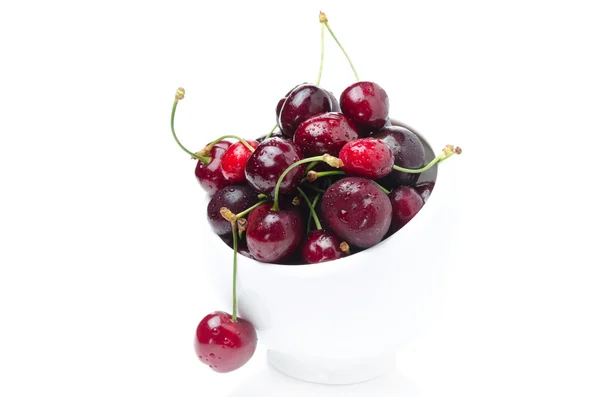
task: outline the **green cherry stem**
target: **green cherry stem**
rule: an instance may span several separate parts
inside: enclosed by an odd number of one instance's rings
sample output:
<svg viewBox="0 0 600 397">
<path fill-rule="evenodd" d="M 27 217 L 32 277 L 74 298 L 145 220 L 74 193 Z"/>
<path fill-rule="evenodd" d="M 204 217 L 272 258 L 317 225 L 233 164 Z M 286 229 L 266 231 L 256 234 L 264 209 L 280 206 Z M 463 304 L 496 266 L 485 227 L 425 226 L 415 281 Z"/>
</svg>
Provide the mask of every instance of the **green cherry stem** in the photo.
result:
<svg viewBox="0 0 600 397">
<path fill-rule="evenodd" d="M 314 207 L 312 206 L 310 201 L 308 197 L 302 189 L 298 187 L 297 189 L 300 194 L 301 194 L 308 206 L 313 219 L 318 230 L 321 230 L 322 228 L 321 224 L 315 211 Z"/>
<path fill-rule="evenodd" d="M 317 80 L 316 82 L 316 86 L 319 86 L 320 84 L 321 79 L 322 75 L 324 60 L 324 31 L 325 25 L 322 21 L 321 24 L 321 54 L 319 71 Z"/>
<path fill-rule="evenodd" d="M 254 152 L 255 149 L 247 143 L 247 141 L 242 138 L 239 137 L 234 135 L 225 135 L 218 138 L 205 147 L 200 153 L 204 155 L 208 154 L 215 144 L 225 139 L 235 139 L 242 143 L 247 148 L 251 151 L 249 152 Z"/>
<path fill-rule="evenodd" d="M 176 142 L 182 150 L 189 154 L 193 158 L 200 160 L 207 164 L 211 161 L 211 157 L 201 156 L 190 151 L 182 145 L 177 136 L 175 132 L 174 123 L 175 116 L 177 107 L 179 101 L 183 99 L 185 95 L 185 90 L 182 88 L 178 88 L 176 92 L 175 98 L 171 114 L 171 122 L 170 122 L 172 134 Z"/>
<path fill-rule="evenodd" d="M 335 157 L 328 154 L 323 154 L 325 155 L 311 157 L 300 160 L 292 164 L 284 170 L 284 171 L 280 176 L 275 187 L 274 204 L 272 208 L 273 211 L 279 211 L 279 201 L 278 203 L 280 186 L 283 180 L 287 173 L 297 166 L 302 164 L 309 163 L 315 161 L 323 161 L 335 168 L 343 167 L 343 162 L 339 159 Z"/>
<path fill-rule="evenodd" d="M 407 173 L 421 173 L 426 171 L 435 165 L 444 161 L 449 158 L 455 154 L 461 154 L 462 150 L 459 146 L 455 147 L 452 145 L 447 145 L 443 150 L 443 151 L 440 155 L 433 159 L 430 163 L 423 167 L 418 169 L 409 169 L 401 167 L 394 165 L 393 168 L 395 170 Z"/>
<path fill-rule="evenodd" d="M 233 259 L 233 305 L 232 322 L 236 323 L 237 317 L 237 255 L 238 245 L 237 226 L 237 222 L 232 222 L 233 246 L 233 252 L 234 250 Z"/>
<path fill-rule="evenodd" d="M 333 39 L 334 39 L 345 56 L 353 71 L 356 79 L 358 81 L 360 80 L 355 68 L 350 58 L 337 38 L 330 27 L 328 23 L 328 19 L 326 15 L 322 12 L 320 12 L 320 16 L 319 19 L 321 23 L 325 25 Z"/>
<path fill-rule="evenodd" d="M 342 171 L 337 171 L 333 170 L 335 171 L 325 171 L 321 172 L 309 171 L 306 178 L 308 182 L 313 182 L 317 179 L 321 177 L 340 175 L 346 175 L 346 173 Z"/>
<path fill-rule="evenodd" d="M 313 211 L 316 206 L 317 203 L 321 196 L 321 193 L 318 193 L 313 200 L 312 204 L 310 205 Z M 309 233 L 311 226 L 312 221 L 312 217 L 309 217 L 307 224 L 307 229 L 306 233 Z"/>
<path fill-rule="evenodd" d="M 316 161 L 308 165 L 305 171 L 307 173 L 319 163 L 319 161 Z"/>
<path fill-rule="evenodd" d="M 378 183 L 374 181 L 373 181 L 386 195 L 391 193 L 391 192 Z"/>
<path fill-rule="evenodd" d="M 274 132 L 275 130 L 278 126 L 277 123 L 266 136 L 265 139 L 270 138 Z"/>
<path fill-rule="evenodd" d="M 235 215 L 235 219 L 239 219 L 248 214 L 253 210 L 255 209 L 266 202 L 270 200 L 267 199 L 263 199 L 254 205 L 243 211 Z"/>
</svg>

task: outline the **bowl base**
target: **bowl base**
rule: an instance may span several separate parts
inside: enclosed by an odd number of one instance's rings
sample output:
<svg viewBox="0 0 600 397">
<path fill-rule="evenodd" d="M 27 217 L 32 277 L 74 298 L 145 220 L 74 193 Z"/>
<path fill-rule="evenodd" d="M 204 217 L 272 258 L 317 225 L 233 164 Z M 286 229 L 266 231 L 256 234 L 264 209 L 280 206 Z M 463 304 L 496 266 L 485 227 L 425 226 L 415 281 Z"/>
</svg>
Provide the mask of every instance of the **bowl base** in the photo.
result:
<svg viewBox="0 0 600 397">
<path fill-rule="evenodd" d="M 357 359 L 335 359 L 315 357 L 304 357 L 294 356 L 284 353 L 272 350 L 267 350 L 267 360 L 269 364 L 280 372 L 290 377 L 307 382 L 330 385 L 346 385 L 364 382 L 374 379 L 394 370 L 396 362 L 396 353 L 389 353 L 380 357 L 373 357 Z"/>
</svg>

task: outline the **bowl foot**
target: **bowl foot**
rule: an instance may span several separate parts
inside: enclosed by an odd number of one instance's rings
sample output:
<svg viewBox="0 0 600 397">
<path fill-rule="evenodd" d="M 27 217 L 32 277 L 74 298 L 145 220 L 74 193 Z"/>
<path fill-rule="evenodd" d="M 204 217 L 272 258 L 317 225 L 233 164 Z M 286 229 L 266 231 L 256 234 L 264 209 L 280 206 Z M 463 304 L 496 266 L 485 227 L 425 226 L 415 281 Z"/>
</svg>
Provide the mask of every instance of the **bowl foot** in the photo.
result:
<svg viewBox="0 0 600 397">
<path fill-rule="evenodd" d="M 272 350 L 267 350 L 267 360 L 270 365 L 282 373 L 290 377 L 300 380 L 313 383 L 335 385 L 345 385 L 365 382 L 376 378 L 394 370 L 396 362 L 396 356 L 395 352 L 379 357 L 374 357 L 355 359 L 336 359 L 316 357 L 308 357 L 294 356 L 284 353 Z"/>
</svg>

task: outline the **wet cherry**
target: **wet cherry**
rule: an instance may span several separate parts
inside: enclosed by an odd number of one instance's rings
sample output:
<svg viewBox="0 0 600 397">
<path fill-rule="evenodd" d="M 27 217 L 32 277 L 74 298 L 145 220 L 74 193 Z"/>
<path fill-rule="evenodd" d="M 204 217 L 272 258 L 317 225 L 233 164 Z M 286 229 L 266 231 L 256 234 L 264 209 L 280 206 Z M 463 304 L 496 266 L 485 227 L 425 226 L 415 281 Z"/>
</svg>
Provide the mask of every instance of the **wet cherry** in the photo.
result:
<svg viewBox="0 0 600 397">
<path fill-rule="evenodd" d="M 246 185 L 231 185 L 219 190 L 211 199 L 207 208 L 207 219 L 213 231 L 219 236 L 230 235 L 232 231 L 231 224 L 228 220 L 224 219 L 220 212 L 221 207 L 226 207 L 236 214 L 248 209 L 259 201 L 257 193 L 253 189 Z"/>
<path fill-rule="evenodd" d="M 245 145 L 240 142 L 236 142 L 231 145 L 223 155 L 221 161 L 221 165 L 224 177 L 229 183 L 234 184 L 243 183 L 246 181 L 245 172 L 245 166 L 248 159 L 252 153 Z M 253 140 L 245 140 L 251 147 L 256 148 L 259 143 Z"/>
<path fill-rule="evenodd" d="M 401 167 L 411 169 L 417 169 L 423 167 L 425 163 L 425 153 L 423 145 L 417 135 L 406 128 L 398 126 L 383 127 L 380 131 L 373 135 L 374 138 L 379 139 L 386 143 L 390 148 L 394 156 L 394 164 Z M 409 173 L 393 170 L 381 183 L 387 187 L 392 188 L 403 185 L 414 185 L 417 181 L 420 174 Z"/>
<path fill-rule="evenodd" d="M 341 240 L 331 232 L 323 229 L 319 230 L 314 230 L 309 233 L 304 240 L 300 249 L 301 257 L 303 263 L 309 263 L 309 264 L 329 261 L 343 257 L 345 255 L 344 251 L 340 248 Z"/>
<path fill-rule="evenodd" d="M 195 351 L 200 361 L 204 364 L 209 366 L 215 372 L 225 373 L 233 371 L 241 367 L 247 363 L 253 355 L 257 346 L 257 335 L 253 326 L 250 322 L 238 317 L 234 323 L 231 315 L 224 312 L 218 311 L 209 314 L 203 318 L 197 327 L 194 342 Z"/>
<path fill-rule="evenodd" d="M 299 124 L 305 120 L 315 115 L 332 111 L 332 101 L 326 91 L 312 84 L 301 84 L 292 90 L 281 105 L 278 104 L 279 113 L 278 124 L 284 135 L 292 138 Z"/>
<path fill-rule="evenodd" d="M 340 99 L 340 104 L 342 112 L 347 116 L 361 129 L 372 131 L 382 128 L 388 119 L 389 107 L 389 100 L 386 92 L 377 84 L 372 82 L 363 81 L 352 84 L 342 92 Z"/>
<path fill-rule="evenodd" d="M 340 152 L 339 157 L 345 165 L 341 168 L 347 175 L 354 176 L 359 176 L 371 179 L 379 179 L 384 177 L 390 173 L 394 164 L 394 157 L 391 150 L 387 144 L 380 140 L 372 138 L 356 139 L 344 145 Z"/>
<path fill-rule="evenodd" d="M 392 222 L 390 228 L 390 232 L 394 232 L 400 229 L 408 223 L 420 210 L 423 206 L 424 202 L 422 198 L 414 188 L 407 186 L 402 186 L 395 189 L 390 193 L 390 198 L 392 205 Z"/>
<path fill-rule="evenodd" d="M 221 165 L 221 161 L 224 154 L 231 145 L 231 143 L 227 141 L 221 141 L 213 146 L 208 155 L 211 161 L 207 164 L 200 160 L 198 160 L 195 170 L 195 175 L 202 188 L 211 196 L 221 189 L 231 184 L 225 179 Z"/>
<path fill-rule="evenodd" d="M 293 140 L 301 150 L 305 157 L 309 157 L 327 154 L 338 156 L 341 149 L 346 143 L 358 138 L 358 131 L 356 127 L 347 117 L 340 113 L 331 112 L 315 116 L 306 120 L 299 125 L 294 136 Z"/>
</svg>

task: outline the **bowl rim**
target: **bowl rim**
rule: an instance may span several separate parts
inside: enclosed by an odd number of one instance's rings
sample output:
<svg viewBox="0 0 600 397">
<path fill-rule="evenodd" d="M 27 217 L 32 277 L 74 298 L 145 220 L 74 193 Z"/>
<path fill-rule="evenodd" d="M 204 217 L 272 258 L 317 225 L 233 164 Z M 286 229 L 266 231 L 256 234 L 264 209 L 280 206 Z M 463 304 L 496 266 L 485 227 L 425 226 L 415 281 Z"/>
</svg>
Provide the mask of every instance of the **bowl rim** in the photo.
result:
<svg viewBox="0 0 600 397">
<path fill-rule="evenodd" d="M 378 247 L 380 248 L 398 241 L 410 228 L 411 221 L 404 227 L 396 232 L 392 235 L 373 246 L 354 254 L 330 261 L 312 264 L 298 264 L 272 263 L 264 262 L 239 254 L 237 255 L 238 267 L 238 272 L 242 272 L 251 271 L 257 269 L 261 271 L 276 272 L 276 273 L 283 272 L 300 276 L 313 276 L 327 272 L 348 271 L 349 267 L 360 266 L 364 263 L 368 263 L 368 260 L 361 260 L 370 252 Z M 440 167 L 435 165 L 436 170 L 435 189 L 438 193 L 432 195 L 428 198 L 427 203 L 419 212 L 432 212 L 439 206 L 440 188 Z M 431 140 L 427 139 L 420 133 L 409 125 L 394 118 L 389 117 L 392 125 L 406 128 L 416 134 L 422 142 L 430 147 L 435 154 L 435 146 L 431 144 Z M 216 245 L 230 253 L 234 250 L 222 242 L 221 239 L 209 229 L 212 240 L 218 241 L 219 244 L 208 241 L 206 245 L 214 248 Z M 210 198 L 206 193 L 205 197 L 207 205 Z M 444 184 L 442 179 L 442 191 Z M 422 214 L 420 218 L 425 218 Z"/>
</svg>

